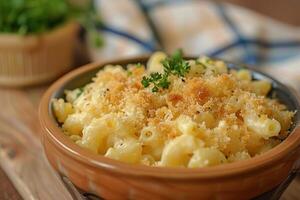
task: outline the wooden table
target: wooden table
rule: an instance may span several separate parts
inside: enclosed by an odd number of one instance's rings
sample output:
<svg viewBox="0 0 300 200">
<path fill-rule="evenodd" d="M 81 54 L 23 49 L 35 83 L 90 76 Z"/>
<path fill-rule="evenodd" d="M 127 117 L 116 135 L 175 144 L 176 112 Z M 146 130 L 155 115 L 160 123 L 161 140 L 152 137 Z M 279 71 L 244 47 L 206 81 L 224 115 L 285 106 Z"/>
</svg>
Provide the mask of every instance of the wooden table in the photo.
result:
<svg viewBox="0 0 300 200">
<path fill-rule="evenodd" d="M 0 101 L 1 109 L 0 118 L 7 120 L 10 116 L 19 115 L 18 119 L 11 118 L 11 120 L 4 124 L 0 124 L 0 130 L 6 129 L 12 131 L 11 133 L 19 134 L 17 131 L 34 132 L 38 139 L 38 123 L 36 115 L 38 102 L 42 93 L 45 90 L 46 86 L 34 88 L 27 90 L 13 90 L 11 91 L 0 89 Z M 278 0 L 280 1 L 268 0 L 261 1 L 257 0 L 223 0 L 225 1 L 244 6 L 257 11 L 271 16 L 276 19 L 292 24 L 300 26 L 299 14 L 300 2 L 299 0 Z M 11 182 L 0 167 L 0 200 L 18 200 L 22 199 Z M 64 187 L 58 183 L 50 192 L 50 189 L 41 194 L 37 191 L 34 195 L 38 196 L 42 199 L 57 199 L 56 194 L 61 194 L 64 199 L 71 199 Z M 40 184 L 46 184 L 42 186 L 47 189 L 47 180 L 39 181 L 41 171 L 37 171 L 45 167 L 50 167 L 46 165 L 36 169 L 34 168 L 27 170 L 28 174 L 24 174 L 24 178 L 30 182 L 29 185 L 33 188 Z M 289 188 L 286 190 L 281 199 L 286 200 L 300 200 L 300 177 L 298 176 L 291 184 Z M 3 151 L 0 151 L 0 157 L 11 156 L 13 162 L 18 162 L 18 158 L 14 161 L 15 155 L 17 158 L 19 152 L 9 152 L 4 151 L 5 155 L 3 155 Z M 16 124 L 16 120 L 22 120 L 29 124 L 29 127 L 23 124 L 21 126 Z M 22 187 L 22 185 L 18 185 L 19 190 L 26 195 L 26 187 Z M 45 177 L 51 176 L 52 179 L 57 179 L 51 173 L 49 174 L 41 174 Z M 22 166 L 18 166 L 18 169 L 9 169 L 12 170 L 16 170 L 22 173 Z M 2 165 L 9 167 L 9 163 L 3 164 Z M 18 180 L 14 180 L 15 183 L 18 183 Z M 0 138 L 5 136 L 0 134 Z M 35 141 L 32 145 L 37 145 Z M 38 151 L 38 155 L 42 154 Z M 30 117 L 34 120 L 29 120 Z M 44 198 L 46 193 L 47 198 Z M 17 138 L 21 140 L 23 138 Z"/>
<path fill-rule="evenodd" d="M 6 175 L 0 167 L 0 188 L 1 192 L 0 195 L 0 199 L 7 200 L 11 199 L 15 199 L 17 200 L 21 199 L 21 197 L 14 187 L 13 187 L 12 183 L 11 183 Z"/>
<path fill-rule="evenodd" d="M 2 108 L 0 114 L 0 165 L 2 168 L 0 175 L 0 199 L 21 199 L 20 195 L 27 198 L 24 199 L 40 199 L 44 200 L 59 199 L 71 199 L 71 196 L 59 177 L 49 165 L 44 156 L 40 139 L 40 135 L 41 133 L 37 115 L 38 105 L 40 98 L 46 87 L 34 88 L 27 90 L 0 89 L 0 104 Z M 18 194 L 7 177 L 7 176 L 11 179 L 18 191 L 21 195 Z M 2 172 L 5 171 L 6 175 Z"/>
</svg>

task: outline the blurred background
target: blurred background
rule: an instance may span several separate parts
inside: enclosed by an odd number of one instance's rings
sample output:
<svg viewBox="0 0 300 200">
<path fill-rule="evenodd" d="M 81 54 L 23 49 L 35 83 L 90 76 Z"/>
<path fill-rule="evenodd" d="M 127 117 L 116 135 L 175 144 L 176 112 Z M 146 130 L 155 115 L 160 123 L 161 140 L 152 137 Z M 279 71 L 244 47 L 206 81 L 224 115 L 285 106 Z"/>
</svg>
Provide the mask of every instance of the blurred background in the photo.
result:
<svg viewBox="0 0 300 200">
<path fill-rule="evenodd" d="M 222 0 L 222 2 L 226 2 L 241 6 L 265 15 L 270 17 L 281 22 L 297 26 L 299 27 L 300 25 L 299 15 L 300 15 L 297 11 L 300 5 L 298 0 L 265 0 L 261 1 L 257 0 Z"/>
<path fill-rule="evenodd" d="M 0 0 L 0 86 L 19 88 L 18 92 L 22 92 L 24 99 L 12 98 L 19 104 L 25 101 L 28 95 L 36 108 L 40 97 L 47 87 L 60 76 L 73 69 L 89 62 L 128 57 L 144 54 L 148 54 L 154 51 L 164 51 L 171 53 L 178 48 L 182 48 L 185 54 L 193 56 L 206 55 L 220 58 L 239 63 L 244 63 L 257 67 L 300 92 L 300 0 L 221 0 L 217 1 L 191 0 L 58 0 Z M 7 173 L 0 170 L 0 199 L 22 199 L 7 177 Z M 300 181 L 298 176 L 283 195 L 282 199 L 300 199 Z M 16 89 L 0 89 L 0 100 L 7 96 L 15 95 Z M 20 119 L 14 119 L 14 123 L 26 124 Z M 1 131 L 0 136 L 0 159 L 1 155 Z M 2 167 L 7 165 L 0 161 Z M 14 163 L 9 165 L 13 170 Z M 6 107 L 6 102 L 0 104 Z M 0 114 L 0 126 L 2 119 Z"/>
<path fill-rule="evenodd" d="M 170 53 L 181 47 L 187 55 L 198 56 L 202 54 L 257 66 L 284 82 L 298 88 L 300 69 L 300 19 L 299 12 L 300 4 L 299 0 L 221 0 L 217 1 L 191 0 L 116 0 L 112 1 L 104 0 L 14 0 L 8 1 L 0 0 L 0 72 L 0 85 L 36 85 L 40 83 L 52 81 L 59 76 L 70 70 L 70 66 L 79 66 L 88 62 L 145 54 L 160 50 Z"/>
</svg>

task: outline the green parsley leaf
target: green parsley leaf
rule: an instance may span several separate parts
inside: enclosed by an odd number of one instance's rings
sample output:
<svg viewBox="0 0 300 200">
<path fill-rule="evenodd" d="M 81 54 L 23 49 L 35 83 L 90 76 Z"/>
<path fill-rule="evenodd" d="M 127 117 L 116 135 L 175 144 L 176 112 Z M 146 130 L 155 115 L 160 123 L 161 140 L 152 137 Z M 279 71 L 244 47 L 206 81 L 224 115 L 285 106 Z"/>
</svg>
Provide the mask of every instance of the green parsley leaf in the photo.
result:
<svg viewBox="0 0 300 200">
<path fill-rule="evenodd" d="M 168 77 L 165 73 L 160 80 L 157 85 L 162 88 L 165 89 L 167 89 L 169 87 L 170 83 L 169 79 L 168 81 Z"/>
<path fill-rule="evenodd" d="M 177 50 L 172 56 L 168 57 L 161 62 L 164 68 L 164 72 L 162 73 L 157 73 L 159 72 L 152 73 L 147 77 L 144 76 L 141 82 L 144 87 L 146 88 L 150 86 L 151 84 L 153 85 L 152 92 L 158 92 L 159 88 L 166 89 L 170 86 L 170 82 L 168 78 L 170 75 L 174 75 L 179 77 L 183 77 L 189 72 L 190 68 L 190 66 L 188 62 L 183 59 L 183 55 L 182 50 Z"/>
<path fill-rule="evenodd" d="M 141 82 L 145 89 L 146 88 L 150 85 L 150 79 L 144 76 Z"/>
<path fill-rule="evenodd" d="M 186 73 L 187 74 L 190 69 L 190 66 L 188 62 L 184 60 L 182 54 L 183 56 L 182 50 L 178 49 L 180 50 L 175 51 L 175 53 L 170 57 L 168 57 L 161 62 L 164 68 L 164 72 L 167 74 L 170 74 L 175 75 L 179 77 L 184 77 Z"/>
<path fill-rule="evenodd" d="M 92 41 L 97 47 L 102 45 L 103 41 L 102 37 L 96 29 L 100 22 L 100 15 L 96 11 L 92 0 L 85 0 L 86 4 L 76 3 L 78 1 L 60 0 L 0 0 L 0 33 L 10 33 L 22 35 L 36 35 L 48 32 L 70 21 L 76 21 L 82 25 L 88 32 L 93 34 Z"/>
</svg>

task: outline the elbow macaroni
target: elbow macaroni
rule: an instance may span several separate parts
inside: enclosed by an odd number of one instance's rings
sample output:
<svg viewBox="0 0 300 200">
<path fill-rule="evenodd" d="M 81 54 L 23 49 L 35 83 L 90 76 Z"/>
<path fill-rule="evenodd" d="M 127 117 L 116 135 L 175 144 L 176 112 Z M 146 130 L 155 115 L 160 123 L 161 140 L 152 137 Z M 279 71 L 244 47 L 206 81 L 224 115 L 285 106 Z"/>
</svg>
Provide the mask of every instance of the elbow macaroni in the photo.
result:
<svg viewBox="0 0 300 200">
<path fill-rule="evenodd" d="M 171 75 L 169 88 L 154 93 L 140 84 L 143 76 L 152 72 L 161 72 L 163 68 L 161 61 L 166 58 L 166 54 L 162 52 L 156 52 L 150 58 L 147 64 L 147 70 L 143 65 L 135 64 L 129 65 L 127 71 L 120 66 L 107 66 L 98 72 L 93 81 L 82 88 L 66 91 L 66 99 L 54 99 L 52 104 L 54 113 L 64 132 L 75 143 L 97 154 L 132 164 L 142 164 L 150 166 L 195 168 L 213 166 L 247 159 L 263 153 L 271 149 L 280 143 L 281 139 L 286 137 L 291 124 L 294 112 L 288 111 L 285 106 L 275 100 L 265 97 L 271 89 L 271 83 L 266 80 L 252 80 L 251 72 L 245 69 L 239 70 L 229 70 L 224 62 L 202 57 L 196 60 L 189 60 L 190 71 L 184 78 Z"/>
<path fill-rule="evenodd" d="M 280 123 L 276 120 L 275 119 L 271 119 L 266 116 L 265 115 L 260 117 L 252 115 L 246 115 L 244 118 L 245 123 L 247 127 L 255 133 L 267 139 L 274 136 L 278 136 L 281 129 L 281 127 Z"/>
<path fill-rule="evenodd" d="M 217 149 L 211 148 L 198 148 L 193 154 L 193 155 L 189 161 L 188 166 L 190 168 L 204 167 L 217 165 L 228 162 L 227 161 L 227 160 L 223 153 Z"/>
<path fill-rule="evenodd" d="M 110 158 L 118 160 L 129 163 L 136 164 L 134 163 L 139 163 L 142 157 L 142 148 L 139 142 L 133 139 L 127 139 L 125 140 L 121 140 L 116 142 L 113 147 L 110 147 L 107 151 L 104 156 Z"/>
<path fill-rule="evenodd" d="M 194 135 L 185 134 L 176 138 L 168 143 L 165 147 L 163 151 L 159 165 L 164 166 L 173 166 L 186 167 L 194 151 L 202 145 L 201 141 L 193 136 Z"/>
<path fill-rule="evenodd" d="M 160 132 L 159 132 L 155 126 L 147 126 L 141 130 L 141 133 L 139 139 L 143 146 L 143 152 L 147 154 L 152 156 L 155 160 L 159 160 L 161 156 L 164 146 L 164 142 L 163 137 Z"/>
<path fill-rule="evenodd" d="M 150 58 L 147 64 L 147 68 L 148 72 L 161 72 L 163 71 L 163 67 L 161 63 L 161 61 L 165 59 L 168 56 L 165 53 L 161 52 L 155 52 Z"/>
</svg>

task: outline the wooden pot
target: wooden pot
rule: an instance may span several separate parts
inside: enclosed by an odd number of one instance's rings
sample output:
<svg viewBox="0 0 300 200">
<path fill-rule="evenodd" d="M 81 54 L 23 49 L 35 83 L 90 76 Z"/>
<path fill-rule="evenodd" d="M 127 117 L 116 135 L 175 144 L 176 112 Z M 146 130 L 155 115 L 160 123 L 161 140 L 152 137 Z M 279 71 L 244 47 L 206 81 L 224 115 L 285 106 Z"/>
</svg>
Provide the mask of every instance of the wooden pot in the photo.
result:
<svg viewBox="0 0 300 200">
<path fill-rule="evenodd" d="M 32 85 L 43 83 L 50 81 L 61 75 L 70 69 L 73 63 L 73 54 L 79 28 L 78 23 L 68 23 L 49 32 L 39 35 L 34 35 L 22 36 L 14 34 L 0 34 L 0 86 L 12 86 L 16 87 Z"/>
</svg>

